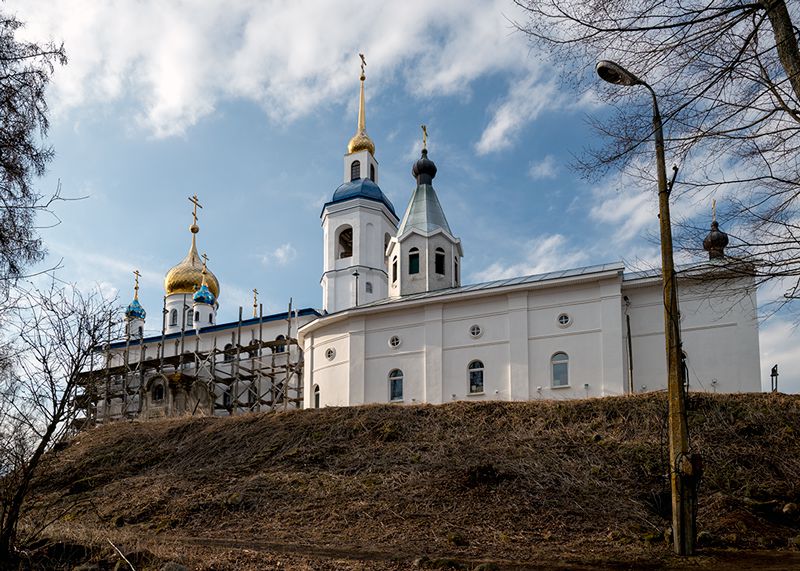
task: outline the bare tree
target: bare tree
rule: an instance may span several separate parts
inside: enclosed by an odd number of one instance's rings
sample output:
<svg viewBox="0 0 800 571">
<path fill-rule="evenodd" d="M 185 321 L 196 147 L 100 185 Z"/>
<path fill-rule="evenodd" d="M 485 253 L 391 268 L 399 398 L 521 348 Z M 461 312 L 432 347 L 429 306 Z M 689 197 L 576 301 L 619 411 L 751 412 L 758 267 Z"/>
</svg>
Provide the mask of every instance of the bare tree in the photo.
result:
<svg viewBox="0 0 800 571">
<path fill-rule="evenodd" d="M 728 250 L 735 258 L 754 261 L 758 278 L 786 278 L 788 299 L 800 299 L 800 202 L 800 52 L 798 48 L 797 5 L 788 8 L 783 0 L 705 2 L 698 0 L 514 0 L 530 14 L 527 20 L 516 24 L 551 58 L 553 64 L 565 71 L 566 84 L 580 92 L 592 88 L 615 108 L 614 116 L 593 122 L 608 143 L 600 149 L 590 149 L 578 164 L 588 175 L 616 168 L 649 183 L 655 179 L 650 141 L 652 137 L 650 102 L 645 93 L 602 84 L 592 71 L 599 59 L 613 59 L 649 83 L 658 94 L 667 140 L 667 158 L 683 165 L 675 191 L 689 194 L 688 198 L 709 202 L 712 194 L 724 198 L 721 218 L 732 239 Z M 708 230 L 708 219 L 690 234 L 697 245 L 697 234 Z"/>
<path fill-rule="evenodd" d="M 65 64 L 67 60 L 63 45 L 30 43 L 18 41 L 14 35 L 24 25 L 13 16 L 0 13 L 0 288 L 6 288 L 22 275 L 27 266 L 42 259 L 45 250 L 36 229 L 36 215 L 49 207 L 53 200 L 58 199 L 58 190 L 52 197 L 45 197 L 33 188 L 33 178 L 44 174 L 46 166 L 53 157 L 53 149 L 42 142 L 48 131 L 47 104 L 45 98 L 45 91 L 56 64 Z"/>
<path fill-rule="evenodd" d="M 70 430 L 78 409 L 76 400 L 81 372 L 88 368 L 93 354 L 106 339 L 114 303 L 96 292 L 85 295 L 72 286 L 61 286 L 53 282 L 47 290 L 32 288 L 25 290 L 15 289 L 14 304 L 4 313 L 5 331 L 8 342 L 3 358 L 6 366 L 0 369 L 0 506 L 0 561 L 8 561 L 14 550 L 20 517 L 34 475 L 48 451 Z"/>
</svg>

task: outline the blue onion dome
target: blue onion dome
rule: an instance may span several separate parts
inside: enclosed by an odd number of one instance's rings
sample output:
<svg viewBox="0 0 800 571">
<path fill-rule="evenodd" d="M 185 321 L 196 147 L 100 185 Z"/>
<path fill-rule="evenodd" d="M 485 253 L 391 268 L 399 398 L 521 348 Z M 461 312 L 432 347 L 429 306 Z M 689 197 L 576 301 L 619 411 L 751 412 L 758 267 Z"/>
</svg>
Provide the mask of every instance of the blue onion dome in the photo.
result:
<svg viewBox="0 0 800 571">
<path fill-rule="evenodd" d="M 720 259 L 725 257 L 724 248 L 729 244 L 729 239 L 727 234 L 719 229 L 719 225 L 717 221 L 713 220 L 711 225 L 711 229 L 709 233 L 705 238 L 703 242 L 703 247 L 709 254 L 709 259 Z"/>
<path fill-rule="evenodd" d="M 146 312 L 139 302 L 138 298 L 134 298 L 134 299 L 127 307 L 125 312 L 125 316 L 130 319 L 139 319 L 144 320 L 146 316 Z"/>
<path fill-rule="evenodd" d="M 427 158 L 428 151 L 423 147 L 421 157 L 413 166 L 412 171 L 412 175 L 417 181 L 418 185 L 426 184 L 430 185 L 437 172 L 437 168 L 434 162 Z"/>
<path fill-rule="evenodd" d="M 206 284 L 207 283 L 203 283 L 199 289 L 193 294 L 193 299 L 195 303 L 201 303 L 209 305 L 214 305 L 215 301 L 215 297 Z"/>
</svg>

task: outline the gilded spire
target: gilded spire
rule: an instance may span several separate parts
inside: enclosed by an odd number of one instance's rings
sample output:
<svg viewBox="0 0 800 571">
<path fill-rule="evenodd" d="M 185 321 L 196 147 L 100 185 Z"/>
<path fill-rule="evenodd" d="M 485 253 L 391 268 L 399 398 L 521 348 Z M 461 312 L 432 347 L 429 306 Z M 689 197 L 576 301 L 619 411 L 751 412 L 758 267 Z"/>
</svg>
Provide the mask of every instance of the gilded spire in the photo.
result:
<svg viewBox="0 0 800 571">
<path fill-rule="evenodd" d="M 258 305 L 257 304 L 257 300 L 258 292 L 256 288 L 255 288 L 251 291 L 253 291 L 253 316 L 255 319 L 258 315 L 257 314 L 257 309 Z"/>
<path fill-rule="evenodd" d="M 361 61 L 360 90 L 358 121 L 356 134 L 352 137 L 348 144 L 348 153 L 351 154 L 365 149 L 374 155 L 375 151 L 375 147 L 373 142 L 368 135 L 366 131 L 365 104 L 365 90 L 364 86 L 365 78 L 365 70 L 366 62 L 363 54 L 359 54 Z"/>
</svg>

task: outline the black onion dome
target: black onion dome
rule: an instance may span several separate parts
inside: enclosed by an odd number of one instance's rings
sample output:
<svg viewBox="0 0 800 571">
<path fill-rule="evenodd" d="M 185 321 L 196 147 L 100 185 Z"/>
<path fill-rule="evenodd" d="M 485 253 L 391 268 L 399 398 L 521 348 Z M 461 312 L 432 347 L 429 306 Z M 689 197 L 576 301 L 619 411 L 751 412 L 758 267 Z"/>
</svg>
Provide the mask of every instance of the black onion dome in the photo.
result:
<svg viewBox="0 0 800 571">
<path fill-rule="evenodd" d="M 725 257 L 724 248 L 728 245 L 729 241 L 728 235 L 724 232 L 720 230 L 718 222 L 714 220 L 711 225 L 711 229 L 709 233 L 703 241 L 703 247 L 709 254 L 709 259 L 717 259 Z"/>
<path fill-rule="evenodd" d="M 434 162 L 427 158 L 427 149 L 423 148 L 421 158 L 415 162 L 412 171 L 412 175 L 417 181 L 418 185 L 426 184 L 430 185 L 437 172 L 437 168 Z"/>
</svg>

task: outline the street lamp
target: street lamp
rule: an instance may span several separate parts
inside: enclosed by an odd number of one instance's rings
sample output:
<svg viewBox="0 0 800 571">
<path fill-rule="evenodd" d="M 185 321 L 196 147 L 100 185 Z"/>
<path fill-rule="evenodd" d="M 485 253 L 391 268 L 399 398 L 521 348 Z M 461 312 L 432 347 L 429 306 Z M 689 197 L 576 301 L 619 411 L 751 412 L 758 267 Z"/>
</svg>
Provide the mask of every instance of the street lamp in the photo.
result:
<svg viewBox="0 0 800 571">
<path fill-rule="evenodd" d="M 357 308 L 358 304 L 358 279 L 360 275 L 357 270 L 353 271 L 352 276 L 354 276 L 355 280 L 355 305 Z"/>
<path fill-rule="evenodd" d="M 668 375 L 670 453 L 670 474 L 672 498 L 672 519 L 674 552 L 680 555 L 690 555 L 694 552 L 696 503 L 695 474 L 700 471 L 699 456 L 690 456 L 688 449 L 688 425 L 686 416 L 684 392 L 684 373 L 681 363 L 682 346 L 681 342 L 676 277 L 674 267 L 669 202 L 670 189 L 667 182 L 662 121 L 655 92 L 650 85 L 618 64 L 604 59 L 596 64 L 596 72 L 605 82 L 625 86 L 643 85 L 651 94 L 653 103 L 653 129 L 655 140 L 658 185 L 665 333 Z"/>
</svg>

